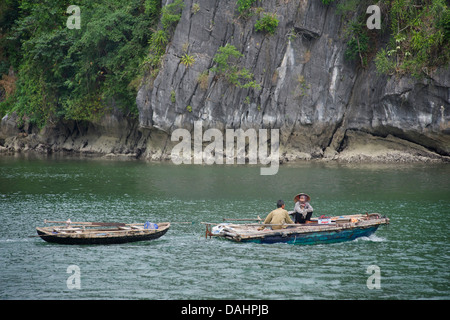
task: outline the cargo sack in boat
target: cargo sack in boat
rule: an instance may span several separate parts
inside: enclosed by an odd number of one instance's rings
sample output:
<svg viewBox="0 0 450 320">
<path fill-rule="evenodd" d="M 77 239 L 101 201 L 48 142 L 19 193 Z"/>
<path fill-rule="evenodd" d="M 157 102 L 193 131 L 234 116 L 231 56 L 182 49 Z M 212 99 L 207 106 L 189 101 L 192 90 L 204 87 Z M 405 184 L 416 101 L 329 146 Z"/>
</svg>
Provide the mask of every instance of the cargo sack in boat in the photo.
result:
<svg viewBox="0 0 450 320">
<path fill-rule="evenodd" d="M 228 225 L 230 224 L 227 223 L 225 224 L 220 224 L 216 226 L 213 227 L 211 231 L 213 234 L 217 234 L 221 233 L 224 228 Z"/>
<path fill-rule="evenodd" d="M 148 220 L 144 225 L 144 229 L 158 229 L 158 225 L 155 223 L 150 223 Z"/>
<path fill-rule="evenodd" d="M 319 217 L 318 220 L 318 224 L 330 224 L 331 222 L 331 218 L 323 215 Z"/>
</svg>

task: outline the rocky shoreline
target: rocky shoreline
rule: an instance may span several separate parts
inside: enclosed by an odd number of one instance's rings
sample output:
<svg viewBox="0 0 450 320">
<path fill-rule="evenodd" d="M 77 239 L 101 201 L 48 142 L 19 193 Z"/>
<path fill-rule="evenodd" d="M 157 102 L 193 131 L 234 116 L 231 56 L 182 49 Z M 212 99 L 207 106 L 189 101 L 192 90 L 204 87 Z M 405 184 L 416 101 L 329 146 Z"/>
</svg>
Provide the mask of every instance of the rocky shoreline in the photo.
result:
<svg viewBox="0 0 450 320">
<path fill-rule="evenodd" d="M 176 142 L 172 142 L 170 134 L 158 129 L 144 129 L 140 127 L 137 119 L 130 119 L 117 112 L 104 116 L 95 123 L 89 122 L 62 121 L 39 130 L 31 125 L 18 126 L 17 119 L 14 115 L 4 117 L 0 124 L 0 155 L 25 154 L 72 156 L 108 159 L 136 159 L 160 162 L 171 161 L 171 151 Z M 377 136 L 359 130 L 347 130 L 337 150 L 329 146 L 325 150 L 317 149 L 309 153 L 287 143 L 280 141 L 279 164 L 293 163 L 301 161 L 319 161 L 345 163 L 450 163 L 450 157 L 439 154 L 425 147 L 391 135 L 385 137 Z"/>
</svg>

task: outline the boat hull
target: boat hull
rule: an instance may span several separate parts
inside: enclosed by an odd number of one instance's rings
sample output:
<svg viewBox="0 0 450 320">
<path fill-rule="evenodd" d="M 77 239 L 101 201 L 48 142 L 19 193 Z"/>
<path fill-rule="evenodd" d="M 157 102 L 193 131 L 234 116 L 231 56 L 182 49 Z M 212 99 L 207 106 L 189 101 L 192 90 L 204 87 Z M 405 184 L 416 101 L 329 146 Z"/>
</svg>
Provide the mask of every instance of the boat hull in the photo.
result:
<svg viewBox="0 0 450 320">
<path fill-rule="evenodd" d="M 98 245 L 119 244 L 142 241 L 147 241 L 157 239 L 164 235 L 168 231 L 169 227 L 168 226 L 160 230 L 158 230 L 136 233 L 127 233 L 112 235 L 107 231 L 99 231 L 97 235 L 88 237 L 82 235 L 60 234 L 53 234 L 42 228 L 36 228 L 38 234 L 45 242 L 69 245 Z"/>
<path fill-rule="evenodd" d="M 360 237 L 367 237 L 373 234 L 378 228 L 378 226 L 371 226 L 373 227 L 351 229 L 336 231 L 328 231 L 305 234 L 306 233 L 297 233 L 286 236 L 282 234 L 276 235 L 272 235 L 260 238 L 252 239 L 241 239 L 240 242 L 247 243 L 274 244 L 272 243 L 285 243 L 297 245 L 304 245 L 323 244 L 350 241 Z"/>
<path fill-rule="evenodd" d="M 214 237 L 245 243 L 260 243 L 264 244 L 279 243 L 285 243 L 299 245 L 322 244 L 349 241 L 362 237 L 367 237 L 376 232 L 379 226 L 389 224 L 389 218 L 383 217 L 377 213 L 372 214 L 339 216 L 329 219 L 326 222 L 317 220 L 310 223 L 301 225 L 295 224 L 282 225 L 281 229 L 272 230 L 266 227 L 274 225 L 254 224 L 218 224 L 210 230 L 209 229 L 213 224 L 207 222 L 207 236 Z"/>
</svg>

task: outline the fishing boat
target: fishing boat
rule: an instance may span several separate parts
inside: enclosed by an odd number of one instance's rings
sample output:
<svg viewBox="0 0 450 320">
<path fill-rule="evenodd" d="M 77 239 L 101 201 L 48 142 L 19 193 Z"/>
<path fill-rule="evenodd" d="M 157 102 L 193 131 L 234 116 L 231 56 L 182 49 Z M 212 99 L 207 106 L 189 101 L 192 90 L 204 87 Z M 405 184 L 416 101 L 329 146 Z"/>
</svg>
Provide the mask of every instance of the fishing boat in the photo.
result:
<svg viewBox="0 0 450 320">
<path fill-rule="evenodd" d="M 254 223 L 209 223 L 203 222 L 206 226 L 206 237 L 215 237 L 240 242 L 265 243 L 269 244 L 274 243 L 284 243 L 305 245 L 308 244 L 314 244 L 333 243 L 353 240 L 360 237 L 367 237 L 373 234 L 377 230 L 380 225 L 385 225 L 389 224 L 389 218 L 382 216 L 377 213 L 366 214 L 348 215 L 343 216 L 331 217 L 313 218 L 305 224 L 285 224 L 281 225 Z M 281 229 L 271 230 L 272 226 L 281 226 Z"/>
<path fill-rule="evenodd" d="M 72 244 L 76 245 L 89 244 L 116 244 L 140 241 L 154 240 L 164 235 L 170 227 L 170 222 L 156 223 L 149 223 L 151 222 L 127 224 L 123 223 L 99 222 L 71 222 L 70 219 L 67 221 L 49 221 L 45 220 L 45 223 L 51 223 L 57 225 L 36 228 L 38 236 L 48 242 L 63 244 Z"/>
</svg>

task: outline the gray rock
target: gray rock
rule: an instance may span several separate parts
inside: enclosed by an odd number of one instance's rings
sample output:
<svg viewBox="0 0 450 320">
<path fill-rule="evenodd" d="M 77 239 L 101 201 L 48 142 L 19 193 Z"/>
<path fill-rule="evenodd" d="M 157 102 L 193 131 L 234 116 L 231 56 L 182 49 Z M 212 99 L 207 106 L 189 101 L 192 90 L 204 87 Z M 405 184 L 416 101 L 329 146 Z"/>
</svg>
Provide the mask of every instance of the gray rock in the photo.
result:
<svg viewBox="0 0 450 320">
<path fill-rule="evenodd" d="M 277 2 L 268 0 L 257 4 L 267 12 L 275 12 L 280 22 L 273 36 L 253 30 L 257 15 L 247 18 L 240 17 L 235 0 L 187 0 L 180 20 L 164 56 L 163 67 L 155 79 L 147 79 L 139 90 L 137 102 L 140 113 L 139 123 L 142 128 L 157 128 L 169 134 L 178 127 L 192 129 L 194 120 L 203 120 L 204 128 L 280 128 L 280 147 L 285 153 L 286 159 L 333 157 L 352 139 L 348 139 L 348 131 L 359 131 L 381 138 L 392 136 L 423 146 L 432 151 L 444 156 L 450 156 L 450 68 L 444 68 L 435 73 L 432 78 L 419 81 L 408 77 L 399 78 L 378 75 L 373 62 L 365 69 L 355 67 L 355 63 L 344 60 L 346 43 L 343 37 L 343 24 L 334 7 L 323 5 L 321 1 L 302 0 Z M 233 44 L 244 56 L 235 62 L 253 72 L 256 81 L 261 84 L 261 89 L 250 89 L 238 88 L 210 70 L 214 66 L 213 58 L 219 47 L 227 44 Z M 181 56 L 186 52 L 195 57 L 195 62 L 190 68 L 181 64 Z M 199 75 L 209 70 L 209 75 L 206 90 L 199 85 Z M 190 10 L 194 2 L 201 6 L 197 14 Z"/>
</svg>

